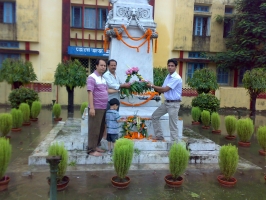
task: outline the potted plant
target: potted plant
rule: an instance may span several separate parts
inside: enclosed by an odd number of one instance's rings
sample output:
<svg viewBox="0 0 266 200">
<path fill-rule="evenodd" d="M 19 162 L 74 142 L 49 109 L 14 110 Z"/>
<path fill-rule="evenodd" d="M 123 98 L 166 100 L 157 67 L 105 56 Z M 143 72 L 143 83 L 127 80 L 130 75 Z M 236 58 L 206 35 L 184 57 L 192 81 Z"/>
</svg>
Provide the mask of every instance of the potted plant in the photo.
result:
<svg viewBox="0 0 266 200">
<path fill-rule="evenodd" d="M 81 115 L 83 115 L 83 113 L 86 107 L 87 109 L 88 105 L 88 102 L 84 102 L 81 104 L 80 111 Z"/>
<path fill-rule="evenodd" d="M 165 177 L 165 181 L 168 186 L 172 187 L 176 187 L 180 186 L 183 182 L 183 178 L 181 176 L 185 170 L 188 164 L 189 160 L 189 152 L 187 151 L 185 146 L 180 143 L 175 143 L 171 146 L 169 154 L 169 166 L 170 174 L 166 176 Z"/>
<path fill-rule="evenodd" d="M 235 116 L 229 115 L 230 116 L 226 116 L 225 119 L 225 124 L 226 130 L 228 135 L 225 138 L 229 140 L 232 140 L 236 138 L 237 137 L 233 135 L 236 130 L 236 128 L 237 120 Z"/>
<path fill-rule="evenodd" d="M 219 165 L 222 175 L 219 175 L 217 178 L 218 182 L 222 185 L 224 186 L 231 187 L 235 185 L 237 181 L 234 177 L 232 177 L 236 171 L 236 170 L 238 163 L 239 158 L 238 151 L 237 147 L 234 146 L 230 144 L 226 145 L 224 145 L 220 148 L 219 155 L 218 160 L 219 158 Z"/>
<path fill-rule="evenodd" d="M 221 130 L 219 130 L 220 124 L 220 116 L 217 112 L 213 112 L 211 115 L 211 124 L 214 130 L 212 130 L 212 133 L 220 134 L 221 132 Z"/>
<path fill-rule="evenodd" d="M 39 119 L 37 118 L 40 113 L 42 106 L 40 101 L 35 101 L 32 103 L 31 110 L 31 119 L 29 120 L 33 121 L 37 121 Z"/>
<path fill-rule="evenodd" d="M 23 122 L 23 117 L 22 113 L 20 109 L 13 108 L 11 111 L 12 119 L 13 124 L 12 127 L 11 131 L 16 132 L 17 132 L 21 131 L 21 127 Z"/>
<path fill-rule="evenodd" d="M 260 146 L 261 146 L 262 150 L 259 150 L 260 155 L 261 155 L 265 156 L 266 154 L 266 126 L 260 126 L 258 129 L 257 135 L 257 139 Z"/>
<path fill-rule="evenodd" d="M 60 119 L 61 111 L 61 105 L 57 103 L 56 102 L 53 106 L 52 112 L 53 112 L 54 117 L 54 121 L 61 121 L 62 119 L 61 117 Z"/>
<path fill-rule="evenodd" d="M 254 131 L 254 127 L 253 122 L 251 119 L 247 118 L 245 119 L 239 119 L 237 122 L 237 135 L 239 136 L 239 140 L 241 140 L 238 142 L 239 146 L 248 147 L 249 147 L 251 143 L 249 142 L 252 135 Z"/>
<path fill-rule="evenodd" d="M 196 97 L 192 99 L 192 104 L 191 102 L 192 107 L 198 107 L 202 110 L 206 110 L 210 112 L 210 113 L 215 112 L 217 112 L 220 106 L 220 102 L 216 96 L 212 94 L 207 94 L 203 93 L 201 94 L 200 94 Z"/>
<path fill-rule="evenodd" d="M 8 186 L 9 180 L 10 182 L 10 177 L 6 176 L 4 176 L 7 169 L 8 165 L 10 161 L 12 148 L 10 144 L 8 139 L 0 137 L 0 191 L 6 190 Z"/>
<path fill-rule="evenodd" d="M 48 155 L 51 156 L 60 156 L 61 158 L 59 165 L 58 163 L 57 181 L 57 189 L 58 191 L 63 190 L 68 186 L 69 181 L 69 177 L 65 175 L 68 163 L 68 152 L 65 148 L 63 143 L 60 144 L 56 142 L 51 145 L 48 150 Z M 48 177 L 48 182 L 50 185 L 50 180 Z"/>
<path fill-rule="evenodd" d="M 206 110 L 203 110 L 201 114 L 201 119 L 203 124 L 202 128 L 205 129 L 209 129 L 210 125 L 209 127 L 210 123 L 210 112 Z"/>
<path fill-rule="evenodd" d="M 30 121 L 30 108 L 28 104 L 26 103 L 21 103 L 19 107 L 20 111 L 21 110 L 23 117 L 23 124 L 21 125 L 25 126 L 29 126 L 31 124 Z"/>
<path fill-rule="evenodd" d="M 8 113 L 4 113 L 0 114 L 0 132 L 2 137 L 6 137 L 6 136 L 10 131 L 12 127 L 12 115 Z"/>
<path fill-rule="evenodd" d="M 121 138 L 116 141 L 113 153 L 113 157 L 114 167 L 117 174 L 117 175 L 111 178 L 112 185 L 117 188 L 124 188 L 128 187 L 129 183 L 130 183 L 130 179 L 127 175 L 129 169 L 132 162 L 133 155 L 134 151 L 134 145 L 133 141 L 125 138 Z"/>
<path fill-rule="evenodd" d="M 192 107 L 191 113 L 193 121 L 192 120 L 192 125 L 199 125 L 200 124 L 199 120 L 201 115 L 201 109 L 198 107 Z"/>
</svg>

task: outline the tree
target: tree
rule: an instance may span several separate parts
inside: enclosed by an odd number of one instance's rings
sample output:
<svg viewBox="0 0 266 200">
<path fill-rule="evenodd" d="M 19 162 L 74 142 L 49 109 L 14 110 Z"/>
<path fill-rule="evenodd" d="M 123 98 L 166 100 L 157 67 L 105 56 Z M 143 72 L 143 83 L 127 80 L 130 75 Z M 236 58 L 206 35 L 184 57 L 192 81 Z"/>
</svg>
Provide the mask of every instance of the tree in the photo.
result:
<svg viewBox="0 0 266 200">
<path fill-rule="evenodd" d="M 55 79 L 54 84 L 62 87 L 65 86 L 68 93 L 68 112 L 73 114 L 74 110 L 74 88 L 77 87 L 84 87 L 86 84 L 86 80 L 87 76 L 86 74 L 86 70 L 77 59 L 73 61 L 71 60 L 67 60 L 60 63 L 57 66 L 57 68 L 54 77 Z"/>
<path fill-rule="evenodd" d="M 35 73 L 31 62 L 29 61 L 25 61 L 21 59 L 14 59 L 8 58 L 4 60 L 2 64 L 2 68 L 0 70 L 0 82 L 6 81 L 7 83 L 12 84 L 14 89 L 16 89 L 20 87 L 22 85 L 30 83 L 32 81 L 38 80 L 37 79 L 37 77 Z"/>
<path fill-rule="evenodd" d="M 254 116 L 256 111 L 256 102 L 257 96 L 261 93 L 266 91 L 266 69 L 264 68 L 254 68 L 254 69 L 246 71 L 243 77 L 243 86 L 247 89 L 250 96 L 251 102 L 251 116 Z"/>
</svg>

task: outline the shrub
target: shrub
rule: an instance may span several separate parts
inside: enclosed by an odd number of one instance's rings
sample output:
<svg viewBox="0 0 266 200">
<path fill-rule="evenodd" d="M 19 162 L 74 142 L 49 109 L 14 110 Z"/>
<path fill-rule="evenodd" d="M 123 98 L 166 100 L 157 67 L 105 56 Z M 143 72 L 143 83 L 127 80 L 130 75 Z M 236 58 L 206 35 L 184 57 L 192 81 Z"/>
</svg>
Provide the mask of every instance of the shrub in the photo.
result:
<svg viewBox="0 0 266 200">
<path fill-rule="evenodd" d="M 169 153 L 169 166 L 170 172 L 172 176 L 174 181 L 176 181 L 178 177 L 180 177 L 185 170 L 188 164 L 189 158 L 189 153 L 184 146 L 180 143 L 174 143 L 171 147 Z"/>
<path fill-rule="evenodd" d="M 31 89 L 23 87 L 18 88 L 20 89 L 15 89 L 11 91 L 8 98 L 11 104 L 11 107 L 14 108 L 18 108 L 21 103 L 28 103 L 30 106 L 31 107 L 33 101 L 39 100 L 38 93 Z"/>
<path fill-rule="evenodd" d="M 203 110 L 201 114 L 201 119 L 204 126 L 209 126 L 210 124 L 210 112 L 206 110 Z"/>
<path fill-rule="evenodd" d="M 40 101 L 35 101 L 32 103 L 31 110 L 31 117 L 33 118 L 37 118 L 40 113 L 42 106 Z"/>
<path fill-rule="evenodd" d="M 231 115 L 225 117 L 225 124 L 226 130 L 229 136 L 232 136 L 236 130 L 236 128 L 237 120 L 235 116 L 229 116 Z"/>
<path fill-rule="evenodd" d="M 238 163 L 239 158 L 238 151 L 237 147 L 233 146 L 230 144 L 226 145 L 224 145 L 220 148 L 219 157 L 219 165 L 220 169 L 226 180 L 228 180 L 233 176 L 236 171 L 236 170 Z"/>
<path fill-rule="evenodd" d="M 202 110 L 206 110 L 210 112 L 210 113 L 215 112 L 217 112 L 220 106 L 220 101 L 214 95 L 210 94 L 207 94 L 203 93 L 201 94 L 200 94 L 196 97 L 192 99 L 192 107 L 198 107 Z"/>
<path fill-rule="evenodd" d="M 20 111 L 21 110 L 23 117 L 23 122 L 26 123 L 24 122 L 29 122 L 30 118 L 30 108 L 28 104 L 26 103 L 21 103 L 19 107 Z"/>
<path fill-rule="evenodd" d="M 60 156 L 61 158 L 61 160 L 58 166 L 57 179 L 62 180 L 62 179 L 64 176 L 65 175 L 68 163 L 68 152 L 65 148 L 63 143 L 61 144 L 60 144 L 56 142 L 49 147 L 48 151 L 48 155 L 51 156 Z"/>
<path fill-rule="evenodd" d="M 61 114 L 61 105 L 57 103 L 56 102 L 53 106 L 53 113 L 55 117 L 55 118 L 59 118 Z"/>
<path fill-rule="evenodd" d="M 248 142 L 250 139 L 254 131 L 254 127 L 253 122 L 251 119 L 247 118 L 245 119 L 239 119 L 237 122 L 237 133 L 241 142 Z"/>
<path fill-rule="evenodd" d="M 218 130 L 220 126 L 220 117 L 218 113 L 217 112 L 213 112 L 211 115 L 211 123 L 214 130 Z"/>
<path fill-rule="evenodd" d="M 258 129 L 257 135 L 257 139 L 259 144 L 264 151 L 266 151 L 266 126 L 260 126 Z"/>
<path fill-rule="evenodd" d="M 83 113 L 86 107 L 87 109 L 88 105 L 88 102 L 84 102 L 81 104 L 80 111 L 81 115 L 83 115 Z"/>
<path fill-rule="evenodd" d="M 12 115 L 8 113 L 4 113 L 0 114 L 0 132 L 1 132 L 3 137 L 7 135 L 10 131 L 12 127 Z"/>
<path fill-rule="evenodd" d="M 168 74 L 169 73 L 166 67 L 157 67 L 153 68 L 153 73 L 154 85 L 158 86 L 162 86 L 165 78 Z"/>
<path fill-rule="evenodd" d="M 9 163 L 10 161 L 12 149 L 12 147 L 9 142 L 9 139 L 4 138 L 0 138 L 0 179 L 1 181 L 2 177 L 4 177 L 6 171 Z"/>
<path fill-rule="evenodd" d="M 194 122 L 198 122 L 200 118 L 201 114 L 201 109 L 198 107 L 192 107 L 192 111 L 191 112 L 192 118 Z"/>
<path fill-rule="evenodd" d="M 23 117 L 22 113 L 20 109 L 13 108 L 11 111 L 12 118 L 13 124 L 12 128 L 20 128 L 22 125 L 23 121 Z"/>
<path fill-rule="evenodd" d="M 122 138 L 117 140 L 114 148 L 113 157 L 114 167 L 118 177 L 119 177 L 121 181 L 124 179 L 127 174 L 129 169 L 132 162 L 133 155 L 134 151 L 134 145 L 133 141 L 130 140 L 125 138 Z"/>
</svg>

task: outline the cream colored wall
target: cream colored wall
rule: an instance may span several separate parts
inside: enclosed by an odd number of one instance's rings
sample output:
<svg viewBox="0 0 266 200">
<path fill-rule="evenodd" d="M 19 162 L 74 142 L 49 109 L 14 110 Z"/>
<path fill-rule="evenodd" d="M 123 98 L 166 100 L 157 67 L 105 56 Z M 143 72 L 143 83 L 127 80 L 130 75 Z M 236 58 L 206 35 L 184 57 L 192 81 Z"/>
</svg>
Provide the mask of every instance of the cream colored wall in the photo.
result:
<svg viewBox="0 0 266 200">
<path fill-rule="evenodd" d="M 249 110 L 250 104 L 249 96 L 247 94 L 247 93 L 246 89 L 242 88 L 224 87 L 220 87 L 220 96 L 221 98 L 220 107 L 232 107 L 243 108 L 241 107 L 248 108 Z"/>
<path fill-rule="evenodd" d="M 8 98 L 9 94 L 11 91 L 11 85 L 6 83 L 7 82 L 1 82 L 0 85 L 0 104 L 8 104 Z"/>
</svg>

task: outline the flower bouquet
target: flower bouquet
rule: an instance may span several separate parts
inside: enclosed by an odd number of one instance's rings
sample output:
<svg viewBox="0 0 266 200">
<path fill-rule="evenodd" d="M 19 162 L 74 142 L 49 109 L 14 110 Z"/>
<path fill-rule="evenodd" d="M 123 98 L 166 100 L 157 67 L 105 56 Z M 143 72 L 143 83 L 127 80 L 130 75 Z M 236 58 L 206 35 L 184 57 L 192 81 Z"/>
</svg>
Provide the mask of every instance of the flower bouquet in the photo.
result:
<svg viewBox="0 0 266 200">
<path fill-rule="evenodd" d="M 137 134 L 139 133 L 141 137 L 139 138 L 144 138 L 148 136 L 147 129 L 147 127 L 145 123 L 146 120 L 151 120 L 148 118 L 142 118 L 136 115 L 132 116 L 128 116 L 126 120 L 122 126 L 122 130 L 121 132 L 123 137 L 125 137 L 131 139 L 137 139 L 136 136 L 134 136 L 135 131 L 133 130 L 132 130 L 134 126 L 137 128 Z"/>
</svg>

